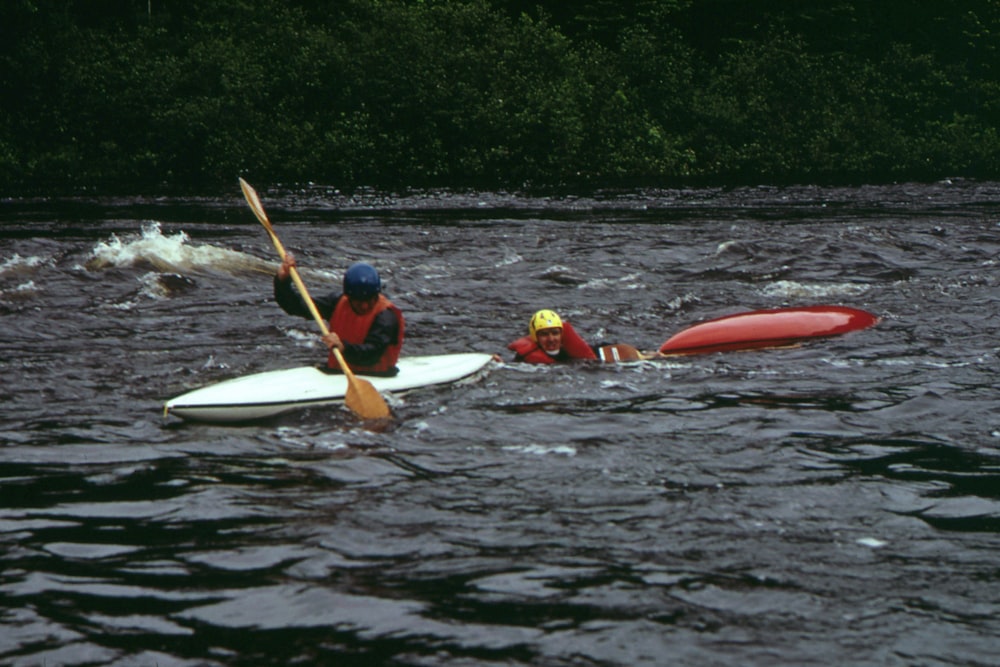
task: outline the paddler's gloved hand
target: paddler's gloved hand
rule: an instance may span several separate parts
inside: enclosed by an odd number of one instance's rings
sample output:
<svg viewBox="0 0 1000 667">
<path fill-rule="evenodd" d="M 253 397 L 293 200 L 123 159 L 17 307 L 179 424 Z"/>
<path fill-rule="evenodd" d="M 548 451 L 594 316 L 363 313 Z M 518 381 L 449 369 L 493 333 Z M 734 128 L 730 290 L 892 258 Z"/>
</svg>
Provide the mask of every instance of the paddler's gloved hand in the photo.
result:
<svg viewBox="0 0 1000 667">
<path fill-rule="evenodd" d="M 286 253 L 276 275 L 279 280 L 284 281 L 289 278 L 291 267 L 297 266 L 294 256 L 290 253 Z"/>
<path fill-rule="evenodd" d="M 339 336 L 334 332 L 330 332 L 322 337 L 324 344 L 329 348 L 336 347 L 343 352 L 344 348 L 344 345 Z"/>
</svg>

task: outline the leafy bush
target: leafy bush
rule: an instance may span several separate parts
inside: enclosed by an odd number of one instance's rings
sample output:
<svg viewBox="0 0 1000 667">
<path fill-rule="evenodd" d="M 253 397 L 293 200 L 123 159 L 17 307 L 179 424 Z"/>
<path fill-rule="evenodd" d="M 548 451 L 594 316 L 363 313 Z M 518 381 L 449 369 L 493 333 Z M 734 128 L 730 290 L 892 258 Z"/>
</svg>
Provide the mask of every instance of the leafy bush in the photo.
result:
<svg viewBox="0 0 1000 667">
<path fill-rule="evenodd" d="M 997 119 L 1000 109 L 1000 8 L 983 0 L 946 3 L 811 1 L 793 3 L 656 0 L 553 2 L 499 0 L 111 0 L 10 0 L 0 4 L 0 177 L 5 194 L 86 187 L 121 191 L 230 188 L 239 174 L 257 181 L 322 182 L 340 185 L 487 187 L 628 185 L 639 184 L 878 181 L 949 176 L 996 178 L 1000 167 Z"/>
</svg>

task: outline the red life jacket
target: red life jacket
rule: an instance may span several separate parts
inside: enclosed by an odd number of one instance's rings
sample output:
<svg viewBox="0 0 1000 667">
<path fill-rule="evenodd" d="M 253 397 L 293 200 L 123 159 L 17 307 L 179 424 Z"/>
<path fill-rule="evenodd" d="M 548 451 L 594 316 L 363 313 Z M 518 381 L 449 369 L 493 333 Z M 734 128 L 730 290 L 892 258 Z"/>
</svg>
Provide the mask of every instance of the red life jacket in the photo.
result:
<svg viewBox="0 0 1000 667">
<path fill-rule="evenodd" d="M 590 346 L 578 335 L 568 321 L 563 321 L 561 349 L 572 359 L 596 360 L 596 356 Z M 508 348 L 516 353 L 521 360 L 530 363 L 552 364 L 559 361 L 548 354 L 529 336 L 525 336 L 509 344 Z"/>
<path fill-rule="evenodd" d="M 364 343 L 373 322 L 378 314 L 387 309 L 391 309 L 396 315 L 399 328 L 397 341 L 393 344 L 388 345 L 378 362 L 369 366 L 350 364 L 352 370 L 358 373 L 372 372 L 377 373 L 386 373 L 394 369 L 400 355 L 404 334 L 404 320 L 401 310 L 384 296 L 380 294 L 374 308 L 366 315 L 358 315 L 353 310 L 346 295 L 339 299 L 329 322 L 329 328 L 339 336 L 344 343 L 357 345 Z M 340 368 L 331 350 L 328 362 L 329 368 Z"/>
</svg>

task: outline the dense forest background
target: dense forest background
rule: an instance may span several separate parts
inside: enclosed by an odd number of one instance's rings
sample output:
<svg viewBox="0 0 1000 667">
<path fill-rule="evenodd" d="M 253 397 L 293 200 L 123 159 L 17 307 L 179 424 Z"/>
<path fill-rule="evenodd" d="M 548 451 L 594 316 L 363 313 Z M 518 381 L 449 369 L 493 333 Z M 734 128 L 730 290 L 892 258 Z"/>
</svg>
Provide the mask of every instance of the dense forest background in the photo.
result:
<svg viewBox="0 0 1000 667">
<path fill-rule="evenodd" d="M 100 192 L 214 191 L 231 188 L 239 174 L 261 184 L 313 182 L 340 186 L 482 188 L 668 186 L 691 184 L 871 183 L 947 177 L 1000 177 L 1000 4 L 994 0 L 202 0 L 2 0 L 0 9 L 0 194 Z"/>
</svg>

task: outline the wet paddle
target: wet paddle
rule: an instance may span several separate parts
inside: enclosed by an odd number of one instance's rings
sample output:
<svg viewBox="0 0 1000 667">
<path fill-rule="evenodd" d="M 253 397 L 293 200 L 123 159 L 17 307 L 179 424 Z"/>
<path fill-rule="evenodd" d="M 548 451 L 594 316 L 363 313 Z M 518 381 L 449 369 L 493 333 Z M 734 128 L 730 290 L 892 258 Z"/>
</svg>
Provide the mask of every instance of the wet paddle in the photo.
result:
<svg viewBox="0 0 1000 667">
<path fill-rule="evenodd" d="M 391 413 L 385 401 L 372 384 L 366 380 L 356 377 L 344 360 L 340 350 L 334 346 L 332 351 L 348 382 L 348 386 L 345 398 L 345 405 L 358 416 L 364 420 L 387 418 Z M 250 207 L 269 235 L 280 257 L 284 260 L 286 253 L 267 216 L 255 190 L 241 176 L 239 180 L 242 191 Z M 296 268 L 292 266 L 289 273 L 324 336 L 330 332 L 327 325 L 320 314 L 300 277 Z"/>
<path fill-rule="evenodd" d="M 597 356 L 602 362 L 611 363 L 653 359 L 660 355 L 643 352 L 632 346 L 625 344 L 614 344 L 600 347 L 597 351 Z"/>
</svg>

